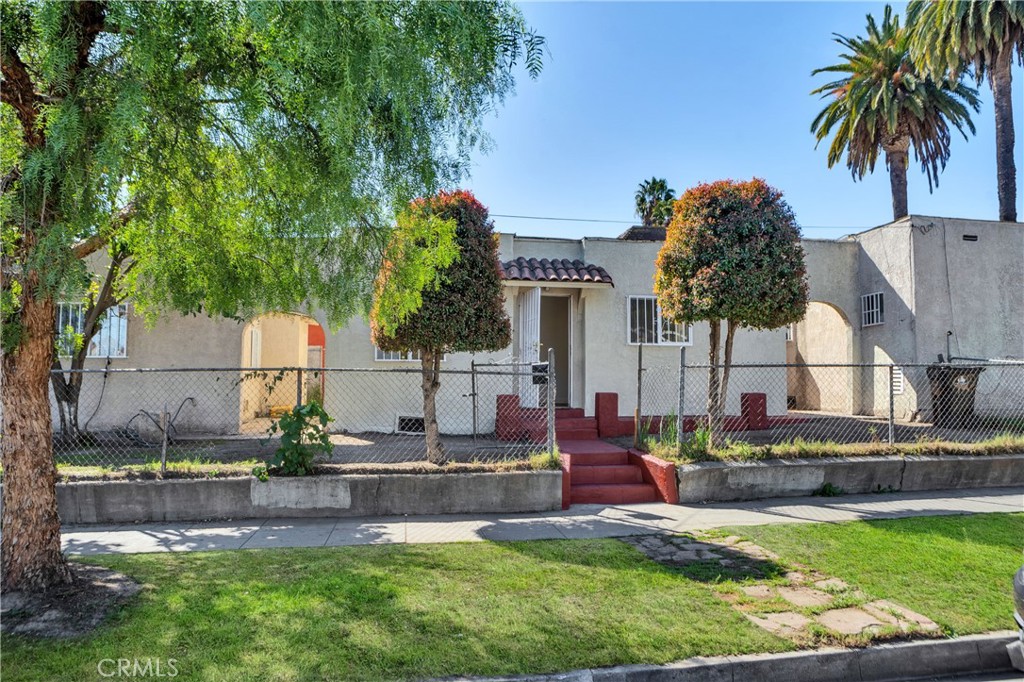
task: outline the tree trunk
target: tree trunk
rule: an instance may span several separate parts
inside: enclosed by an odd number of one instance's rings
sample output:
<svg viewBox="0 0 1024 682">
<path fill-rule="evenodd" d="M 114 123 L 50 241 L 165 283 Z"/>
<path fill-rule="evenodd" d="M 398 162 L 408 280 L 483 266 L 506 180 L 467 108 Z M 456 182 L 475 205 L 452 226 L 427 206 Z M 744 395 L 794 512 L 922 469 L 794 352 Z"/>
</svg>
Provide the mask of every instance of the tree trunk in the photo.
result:
<svg viewBox="0 0 1024 682">
<path fill-rule="evenodd" d="M 123 251 L 113 256 L 108 266 L 104 281 L 97 295 L 89 298 L 82 327 L 83 345 L 71 356 L 70 367 L 71 372 L 65 377 L 60 359 L 55 357 L 52 365 L 51 380 L 60 411 L 62 437 L 76 443 L 84 441 L 86 435 L 79 425 L 79 410 L 81 389 L 84 376 L 81 372 L 88 356 L 90 342 L 94 335 L 100 331 L 107 312 L 123 300 L 115 295 L 115 287 L 121 275 L 131 269 L 134 262 L 122 269 L 127 253 Z"/>
<path fill-rule="evenodd" d="M 709 440 L 709 447 L 713 448 L 718 446 L 723 419 L 720 396 L 719 355 L 719 343 L 721 334 L 720 319 L 710 320 L 708 392 L 706 409 L 708 418 Z"/>
<path fill-rule="evenodd" d="M 727 403 L 727 391 L 729 380 L 732 360 L 734 336 L 737 326 L 736 322 L 728 319 L 723 362 L 723 369 L 720 393 L 720 406 L 721 414 L 725 414 Z"/>
<path fill-rule="evenodd" d="M 889 173 L 892 197 L 893 219 L 898 220 L 909 214 L 908 205 L 907 171 L 909 142 L 909 138 L 901 138 L 897 142 L 884 146 Z"/>
<path fill-rule="evenodd" d="M 55 309 L 52 299 L 36 300 L 27 286 L 20 318 L 22 335 L 19 347 L 3 356 L 0 389 L 3 411 L 3 437 L 0 443 L 3 471 L 2 552 L 2 582 L 5 590 L 18 589 L 40 591 L 52 586 L 71 583 L 72 577 L 61 551 L 60 528 L 56 495 L 56 470 L 53 458 L 51 412 L 48 389 L 54 339 Z"/>
<path fill-rule="evenodd" d="M 421 350 L 424 431 L 427 450 L 427 461 L 436 464 L 444 464 L 448 460 L 440 438 L 436 414 L 436 395 L 440 385 L 440 361 L 443 353 L 430 350 Z"/>
<path fill-rule="evenodd" d="M 990 75 L 990 79 L 994 100 L 997 159 L 997 179 L 1000 221 L 1016 222 L 1016 172 L 1014 155 L 1015 137 L 1012 106 L 1012 46 L 1007 45 L 997 58 Z"/>
</svg>

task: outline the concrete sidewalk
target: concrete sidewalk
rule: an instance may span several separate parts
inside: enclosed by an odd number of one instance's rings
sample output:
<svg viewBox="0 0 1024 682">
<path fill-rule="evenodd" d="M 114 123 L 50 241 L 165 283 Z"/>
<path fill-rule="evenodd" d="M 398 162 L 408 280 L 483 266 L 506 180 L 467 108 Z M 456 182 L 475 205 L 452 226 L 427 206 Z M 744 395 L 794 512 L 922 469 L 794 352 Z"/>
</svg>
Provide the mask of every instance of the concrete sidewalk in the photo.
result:
<svg viewBox="0 0 1024 682">
<path fill-rule="evenodd" d="M 990 489 L 793 498 L 701 505 L 642 504 L 626 506 L 576 505 L 568 510 L 534 514 L 426 516 L 371 518 L 260 519 L 190 523 L 154 523 L 108 526 L 94 525 L 66 526 L 62 537 L 65 553 L 77 555 L 295 547 L 309 547 L 397 543 L 432 543 L 596 538 L 661 533 L 675 533 L 726 526 L 845 521 L 916 516 L 1010 512 L 1024 512 L 1024 488 Z"/>
</svg>

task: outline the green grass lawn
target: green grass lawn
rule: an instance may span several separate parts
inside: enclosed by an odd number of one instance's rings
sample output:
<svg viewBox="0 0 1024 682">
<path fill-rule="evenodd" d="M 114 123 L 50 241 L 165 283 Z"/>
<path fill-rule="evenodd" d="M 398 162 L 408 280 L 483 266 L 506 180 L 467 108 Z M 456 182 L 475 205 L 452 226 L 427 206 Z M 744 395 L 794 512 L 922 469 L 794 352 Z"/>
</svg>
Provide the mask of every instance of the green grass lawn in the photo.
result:
<svg viewBox="0 0 1024 682">
<path fill-rule="evenodd" d="M 800 563 L 846 581 L 874 597 L 895 601 L 930 618 L 941 626 L 947 634 L 956 635 L 1013 629 L 1012 576 L 1024 561 L 1024 514 L 984 514 L 986 515 L 926 517 L 833 524 L 784 525 L 736 528 L 725 531 L 744 536 L 779 555 L 783 561 Z"/>
<path fill-rule="evenodd" d="M 113 617 L 113 622 L 84 641 L 34 642 L 8 636 L 3 642 L 3 680 L 98 680 L 97 662 L 103 658 L 177 659 L 178 680 L 298 680 L 387 679 L 465 674 L 487 675 L 554 671 L 627 663 L 661 663 L 695 656 L 793 649 L 793 645 L 756 628 L 701 584 L 648 560 L 629 546 L 614 540 L 386 546 L 107 556 L 94 561 L 132 575 L 146 586 L 139 600 Z"/>
</svg>

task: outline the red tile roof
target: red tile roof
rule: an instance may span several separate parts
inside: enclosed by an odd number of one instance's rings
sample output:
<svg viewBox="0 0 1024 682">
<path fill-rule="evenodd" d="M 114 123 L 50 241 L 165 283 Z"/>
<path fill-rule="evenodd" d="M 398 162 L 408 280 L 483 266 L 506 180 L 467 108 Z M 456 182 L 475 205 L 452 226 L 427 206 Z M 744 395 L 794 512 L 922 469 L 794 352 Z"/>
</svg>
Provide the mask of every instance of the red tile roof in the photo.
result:
<svg viewBox="0 0 1024 682">
<path fill-rule="evenodd" d="M 513 260 L 501 263 L 502 277 L 507 280 L 547 282 L 576 282 L 614 285 L 612 278 L 604 268 L 593 264 L 587 264 L 580 260 L 556 259 L 543 259 L 519 257 Z"/>
</svg>

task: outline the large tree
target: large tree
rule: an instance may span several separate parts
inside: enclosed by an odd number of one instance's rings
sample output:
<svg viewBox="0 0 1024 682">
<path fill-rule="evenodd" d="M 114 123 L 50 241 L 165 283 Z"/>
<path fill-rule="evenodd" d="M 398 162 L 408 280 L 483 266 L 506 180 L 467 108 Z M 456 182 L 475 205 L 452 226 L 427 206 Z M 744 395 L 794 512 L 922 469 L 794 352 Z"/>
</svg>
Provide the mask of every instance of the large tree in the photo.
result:
<svg viewBox="0 0 1024 682">
<path fill-rule="evenodd" d="M 971 67 L 979 85 L 987 75 L 993 93 L 995 118 L 998 198 L 999 204 L 999 220 L 1013 222 L 1017 220 L 1016 203 L 1017 193 L 1014 149 L 1015 139 L 1012 105 L 1012 64 L 1016 56 L 1017 63 L 1024 63 L 1024 3 L 1020 0 L 911 0 L 907 10 L 912 33 L 911 48 L 916 62 L 938 78 L 947 77 L 955 79 Z"/>
<path fill-rule="evenodd" d="M 978 93 L 955 77 L 929 77 L 920 75 L 910 57 L 910 33 L 893 13 L 890 6 L 886 6 L 880 27 L 871 14 L 867 15 L 867 37 L 850 38 L 837 34 L 835 41 L 849 51 L 840 55 L 841 63 L 814 70 L 811 74 L 836 73 L 845 75 L 812 91 L 830 100 L 813 121 L 811 128 L 819 143 L 835 132 L 827 155 L 830 169 L 846 155 L 846 163 L 856 180 L 873 171 L 880 151 L 884 153 L 889 172 L 894 220 L 908 215 L 907 174 L 909 151 L 912 147 L 932 190 L 950 155 L 950 124 L 966 138 L 965 128 L 975 132 L 969 109 L 979 110 Z"/>
<path fill-rule="evenodd" d="M 673 189 L 669 188 L 665 179 L 653 177 L 640 183 L 635 194 L 636 215 L 641 218 L 644 227 L 664 227 L 672 216 L 672 203 L 676 197 Z"/>
<path fill-rule="evenodd" d="M 773 329 L 802 320 L 806 309 L 808 290 L 804 257 L 795 216 L 779 190 L 757 178 L 744 182 L 724 180 L 689 188 L 678 201 L 656 264 L 655 291 L 665 315 L 678 322 L 708 321 L 710 328 L 707 410 L 712 445 L 720 443 L 735 333 L 738 328 Z M 726 321 L 724 356 L 721 346 L 721 322 Z"/>
<path fill-rule="evenodd" d="M 436 395 L 440 387 L 441 363 L 445 353 L 490 351 L 504 349 L 511 341 L 510 321 L 505 311 L 496 236 L 486 208 L 468 191 L 453 191 L 414 201 L 407 212 L 401 216 L 387 251 L 377 284 L 377 295 L 371 315 L 373 341 L 384 350 L 417 351 L 421 360 L 424 427 L 428 461 L 442 464 L 446 459 L 437 420 Z M 411 295 L 419 299 L 417 304 L 403 308 L 399 302 Z M 435 272 L 428 282 L 408 273 Z M 425 258 L 435 267 L 429 269 L 422 267 Z"/>
<path fill-rule="evenodd" d="M 514 65 L 523 60 L 532 76 L 539 70 L 543 40 L 530 32 L 517 9 L 507 2 L 284 2 L 4 2 L 0 4 L 3 82 L 0 91 L 0 218 L 2 222 L 2 320 L 3 492 L 2 577 L 5 589 L 42 589 L 71 579 L 60 549 L 48 383 L 55 345 L 55 305 L 63 299 L 82 296 L 86 259 L 115 241 L 130 253 L 135 266 L 119 275 L 119 286 L 148 317 L 165 310 L 238 316 L 310 303 L 324 309 L 334 325 L 366 306 L 377 265 L 368 254 L 386 242 L 389 208 L 458 180 L 481 133 L 482 117 L 514 87 Z"/>
</svg>

